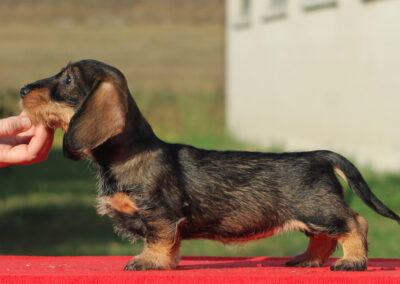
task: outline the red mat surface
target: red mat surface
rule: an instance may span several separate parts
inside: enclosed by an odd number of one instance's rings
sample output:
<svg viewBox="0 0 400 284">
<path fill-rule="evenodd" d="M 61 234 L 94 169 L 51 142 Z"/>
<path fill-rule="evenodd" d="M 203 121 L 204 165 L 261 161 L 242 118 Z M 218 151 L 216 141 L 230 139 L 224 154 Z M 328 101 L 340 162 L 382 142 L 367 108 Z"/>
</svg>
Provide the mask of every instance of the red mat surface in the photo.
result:
<svg viewBox="0 0 400 284">
<path fill-rule="evenodd" d="M 283 265 L 289 258 L 270 258 L 266 257 L 248 258 L 202 257 L 183 257 L 176 271 L 141 271 L 135 272 L 122 270 L 130 258 L 125 256 L 97 257 L 88 256 L 80 257 L 42 257 L 20 256 L 0 256 L 0 283 L 130 283 L 264 283 L 364 283 L 400 283 L 400 259 L 370 259 L 368 271 L 362 272 L 331 272 L 328 265 L 332 263 L 333 259 L 321 268 L 288 268 Z"/>
</svg>

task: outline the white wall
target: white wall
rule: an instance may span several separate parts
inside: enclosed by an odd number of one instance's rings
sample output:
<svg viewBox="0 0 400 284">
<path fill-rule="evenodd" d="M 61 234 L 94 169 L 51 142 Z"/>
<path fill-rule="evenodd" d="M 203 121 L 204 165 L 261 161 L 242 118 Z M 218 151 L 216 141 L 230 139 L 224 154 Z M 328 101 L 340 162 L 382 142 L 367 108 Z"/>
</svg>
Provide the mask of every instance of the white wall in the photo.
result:
<svg viewBox="0 0 400 284">
<path fill-rule="evenodd" d="M 226 62 L 227 120 L 230 132 L 239 138 L 258 143 L 263 146 L 281 144 L 288 150 L 330 149 L 356 159 L 357 163 L 370 165 L 377 169 L 400 170 L 400 0 L 386 0 L 367 2 L 360 0 L 338 0 L 336 7 L 305 11 L 302 6 L 302 1 L 289 0 L 286 18 L 267 21 L 262 20 L 268 0 L 251 0 L 251 15 L 248 26 L 238 27 L 237 7 L 240 0 L 227 0 L 227 58 Z"/>
</svg>

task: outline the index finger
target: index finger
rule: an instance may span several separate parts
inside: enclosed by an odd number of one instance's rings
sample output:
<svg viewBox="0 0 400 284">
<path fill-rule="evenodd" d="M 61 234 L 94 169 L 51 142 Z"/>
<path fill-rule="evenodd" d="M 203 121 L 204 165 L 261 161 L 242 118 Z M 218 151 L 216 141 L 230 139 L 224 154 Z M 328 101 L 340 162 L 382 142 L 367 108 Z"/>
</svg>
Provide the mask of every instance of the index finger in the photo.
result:
<svg viewBox="0 0 400 284">
<path fill-rule="evenodd" d="M 28 117 L 24 116 L 11 116 L 13 117 L 3 118 L 5 119 L 0 119 L 0 137 L 6 136 L 10 136 L 15 135 L 26 130 L 30 128 L 32 124 L 31 120 Z"/>
<path fill-rule="evenodd" d="M 34 161 L 38 159 L 41 160 L 42 158 L 46 158 L 48 153 L 50 150 L 53 141 L 54 135 L 54 130 L 50 129 L 46 127 L 42 124 L 39 124 L 35 126 L 35 132 L 27 147 L 27 151 L 29 156 L 30 156 L 31 161 Z"/>
</svg>

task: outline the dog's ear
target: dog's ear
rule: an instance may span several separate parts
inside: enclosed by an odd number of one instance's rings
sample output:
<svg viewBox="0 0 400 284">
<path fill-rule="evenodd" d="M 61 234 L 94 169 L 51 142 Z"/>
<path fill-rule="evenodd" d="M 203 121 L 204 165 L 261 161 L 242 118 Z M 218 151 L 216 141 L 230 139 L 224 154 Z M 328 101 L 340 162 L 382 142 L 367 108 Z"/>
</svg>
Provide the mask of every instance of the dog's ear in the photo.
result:
<svg viewBox="0 0 400 284">
<path fill-rule="evenodd" d="M 125 118 L 128 108 L 126 95 L 118 86 L 111 82 L 101 82 L 82 104 L 71 119 L 68 129 L 64 136 L 63 143 L 63 148 L 64 156 L 73 160 L 81 160 L 85 155 L 85 151 L 93 149 L 100 145 L 112 137 L 122 132 L 125 125 Z"/>
</svg>

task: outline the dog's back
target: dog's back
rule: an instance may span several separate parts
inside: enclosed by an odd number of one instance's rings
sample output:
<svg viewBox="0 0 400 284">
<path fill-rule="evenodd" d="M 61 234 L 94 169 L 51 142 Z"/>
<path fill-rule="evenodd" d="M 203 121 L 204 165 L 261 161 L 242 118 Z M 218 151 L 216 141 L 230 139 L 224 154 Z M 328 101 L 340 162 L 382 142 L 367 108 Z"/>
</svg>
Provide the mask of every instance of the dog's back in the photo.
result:
<svg viewBox="0 0 400 284">
<path fill-rule="evenodd" d="M 368 205 L 379 214 L 400 221 L 399 217 L 380 202 L 370 190 L 358 170 L 348 161 L 339 155 L 328 151 L 275 154 L 253 152 L 217 151 L 202 150 L 190 146 L 165 143 L 156 136 L 131 96 L 124 75 L 115 68 L 95 60 L 83 60 L 69 65 L 53 76 L 27 85 L 20 91 L 25 109 L 33 120 L 43 122 L 52 127 L 61 127 L 65 132 L 63 146 L 64 156 L 77 161 L 87 156 L 98 164 L 100 180 L 99 213 L 108 215 L 115 220 L 117 229 L 130 238 L 141 237 L 147 242 L 143 253 L 130 261 L 126 266 L 127 270 L 173 269 L 179 261 L 179 248 L 181 239 L 202 237 L 230 242 L 254 240 L 287 230 L 301 230 L 311 238 L 307 250 L 287 263 L 291 266 L 317 267 L 322 265 L 335 249 L 339 241 L 343 245 L 344 257 L 331 266 L 331 270 L 365 270 L 367 266 L 367 237 L 368 225 L 365 219 L 349 208 L 343 198 L 342 187 L 335 174 L 339 174 L 347 180 L 352 190 Z"/>
</svg>

